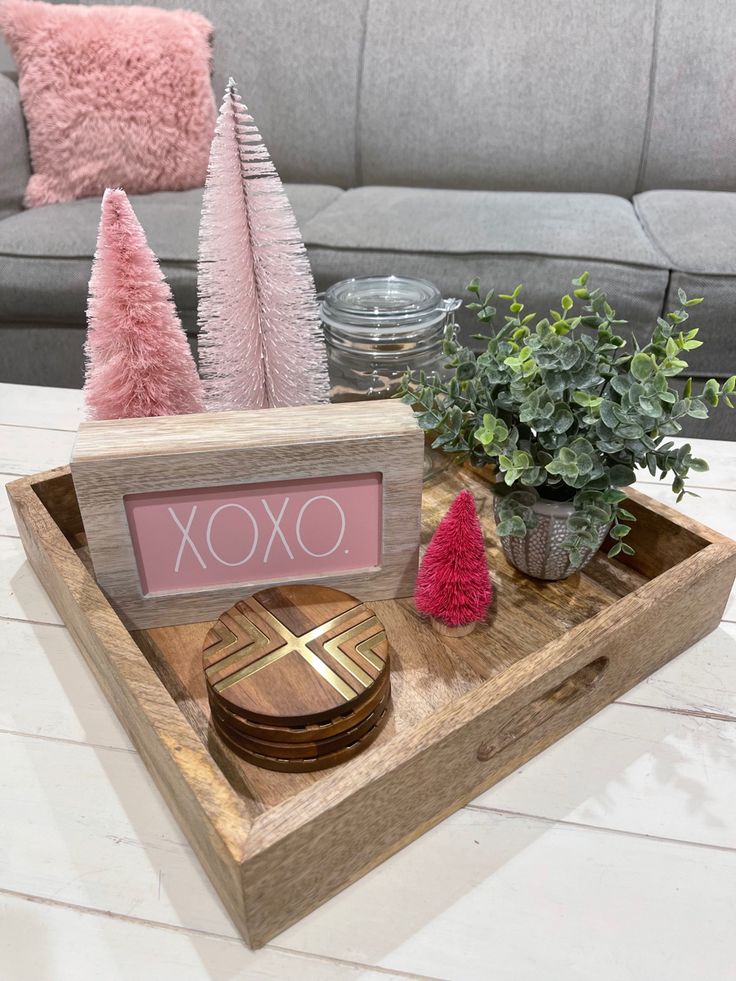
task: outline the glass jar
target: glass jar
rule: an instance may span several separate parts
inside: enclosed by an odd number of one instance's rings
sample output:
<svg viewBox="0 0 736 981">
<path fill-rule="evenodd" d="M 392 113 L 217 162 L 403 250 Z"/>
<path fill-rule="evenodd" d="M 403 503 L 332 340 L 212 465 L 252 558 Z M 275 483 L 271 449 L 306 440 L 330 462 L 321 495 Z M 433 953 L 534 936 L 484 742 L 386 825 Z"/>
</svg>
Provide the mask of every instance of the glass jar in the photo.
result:
<svg viewBox="0 0 736 981">
<path fill-rule="evenodd" d="M 405 371 L 441 372 L 443 361 L 442 344 L 445 325 L 460 304 L 459 299 L 444 300 L 436 286 L 425 280 L 394 276 L 349 279 L 334 284 L 321 296 L 321 316 L 328 353 L 332 400 L 336 402 L 386 398 L 395 394 Z"/>
</svg>

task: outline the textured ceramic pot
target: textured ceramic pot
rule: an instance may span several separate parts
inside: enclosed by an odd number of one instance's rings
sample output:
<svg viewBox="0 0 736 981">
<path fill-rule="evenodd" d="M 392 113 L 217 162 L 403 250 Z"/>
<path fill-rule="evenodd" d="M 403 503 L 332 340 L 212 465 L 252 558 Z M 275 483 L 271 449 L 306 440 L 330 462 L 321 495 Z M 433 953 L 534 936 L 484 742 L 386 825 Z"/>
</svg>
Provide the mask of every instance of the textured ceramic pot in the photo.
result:
<svg viewBox="0 0 736 981">
<path fill-rule="evenodd" d="M 583 568 L 592 558 L 601 546 L 611 525 L 610 521 L 599 528 L 596 546 L 584 551 L 579 562 L 572 564 L 568 552 L 562 548 L 562 543 L 567 537 L 567 520 L 574 510 L 573 503 L 539 499 L 532 506 L 539 522 L 534 529 L 528 530 L 525 539 L 505 535 L 499 539 L 505 556 L 510 563 L 522 572 L 532 577 L 550 581 L 564 579 Z M 494 515 L 497 525 L 499 521 L 499 497 L 494 494 Z"/>
</svg>

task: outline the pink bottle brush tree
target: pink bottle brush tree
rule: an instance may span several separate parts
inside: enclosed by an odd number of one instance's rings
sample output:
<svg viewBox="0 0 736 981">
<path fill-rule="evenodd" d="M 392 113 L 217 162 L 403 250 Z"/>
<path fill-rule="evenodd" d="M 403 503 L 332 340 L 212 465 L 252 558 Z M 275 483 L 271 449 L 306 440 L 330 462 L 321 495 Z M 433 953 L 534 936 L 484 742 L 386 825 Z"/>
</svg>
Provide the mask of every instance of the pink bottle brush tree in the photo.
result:
<svg viewBox="0 0 736 981">
<path fill-rule="evenodd" d="M 207 409 L 218 410 L 302 405 L 329 401 L 326 351 L 320 327 L 318 306 L 308 259 L 293 212 L 259 132 L 231 78 L 222 103 L 212 144 L 200 224 L 198 283 L 199 349 Z"/>
<path fill-rule="evenodd" d="M 87 338 L 85 348 L 86 361 L 85 398 L 88 417 L 98 419 L 172 415 L 204 411 L 202 386 L 167 283 L 124 191 L 108 188 L 103 197 L 97 244 L 89 286 Z"/>
<path fill-rule="evenodd" d="M 463 490 L 455 499 L 437 527 L 423 558 L 416 583 L 415 602 L 417 609 L 431 618 L 436 629 L 447 635 L 461 636 L 470 632 L 477 623 L 484 620 L 493 596 L 486 556 L 483 535 L 470 490 Z"/>
</svg>

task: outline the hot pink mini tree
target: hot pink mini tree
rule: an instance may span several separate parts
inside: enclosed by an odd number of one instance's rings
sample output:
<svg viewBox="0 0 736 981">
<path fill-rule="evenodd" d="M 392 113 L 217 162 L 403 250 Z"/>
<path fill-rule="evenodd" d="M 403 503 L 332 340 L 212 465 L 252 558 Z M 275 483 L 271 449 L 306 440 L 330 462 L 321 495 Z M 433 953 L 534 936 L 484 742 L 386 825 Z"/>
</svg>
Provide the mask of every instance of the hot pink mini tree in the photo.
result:
<svg viewBox="0 0 736 981">
<path fill-rule="evenodd" d="M 484 619 L 493 596 L 482 530 L 477 515 L 473 497 L 469 490 L 463 490 L 455 499 L 438 526 L 426 551 L 417 578 L 415 600 L 417 610 L 431 617 L 438 625 L 460 632 L 458 628 L 467 628 Z"/>
<path fill-rule="evenodd" d="M 86 362 L 85 399 L 88 414 L 93 420 L 203 412 L 202 386 L 167 283 L 124 191 L 108 189 L 103 196 L 97 246 L 89 285 L 87 338 L 85 348 Z"/>
<path fill-rule="evenodd" d="M 221 108 L 212 145 L 201 217 L 198 278 L 199 350 L 207 407 L 215 410 L 311 404 L 330 400 L 327 361 L 313 279 L 297 223 L 279 177 L 253 121 L 230 78 Z"/>
</svg>

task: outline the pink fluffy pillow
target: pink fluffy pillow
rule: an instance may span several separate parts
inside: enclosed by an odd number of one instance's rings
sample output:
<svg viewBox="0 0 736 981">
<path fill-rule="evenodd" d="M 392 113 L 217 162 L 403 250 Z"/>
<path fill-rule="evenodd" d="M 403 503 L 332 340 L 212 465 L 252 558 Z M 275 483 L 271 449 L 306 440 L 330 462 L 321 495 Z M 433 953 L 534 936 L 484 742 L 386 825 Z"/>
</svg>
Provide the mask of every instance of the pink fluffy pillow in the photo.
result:
<svg viewBox="0 0 736 981">
<path fill-rule="evenodd" d="M 210 80 L 212 26 L 202 15 L 187 11 L 168 11 L 152 8 L 60 5 L 24 0 L 0 1 L 0 27 L 6 36 L 19 71 L 19 88 L 28 128 L 33 172 L 23 198 L 27 208 L 101 194 L 109 186 L 123 186 L 129 194 L 190 188 L 203 185 L 216 113 Z"/>
</svg>

